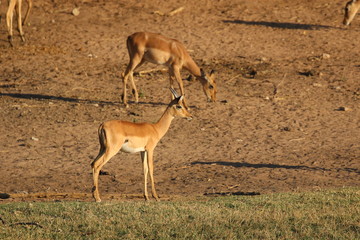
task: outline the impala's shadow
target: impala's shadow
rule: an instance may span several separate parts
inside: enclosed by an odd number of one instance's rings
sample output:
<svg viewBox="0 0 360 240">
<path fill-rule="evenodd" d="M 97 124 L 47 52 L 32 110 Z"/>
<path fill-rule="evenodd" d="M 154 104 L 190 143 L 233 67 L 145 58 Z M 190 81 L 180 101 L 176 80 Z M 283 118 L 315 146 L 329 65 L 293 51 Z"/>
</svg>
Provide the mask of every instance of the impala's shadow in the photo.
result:
<svg viewBox="0 0 360 240">
<path fill-rule="evenodd" d="M 59 96 L 55 96 L 39 94 L 19 93 L 0 93 L 0 96 L 7 96 L 15 98 L 24 99 L 46 100 L 51 100 L 68 102 L 75 103 L 85 103 L 96 104 L 94 103 L 103 104 L 114 104 L 113 102 L 105 101 L 91 100 L 87 100 L 75 98 L 63 97 Z"/>
<path fill-rule="evenodd" d="M 118 102 L 105 101 L 97 100 L 84 99 L 55 96 L 39 94 L 18 93 L 0 93 L 0 97 L 3 96 L 7 96 L 15 98 L 24 99 L 46 100 L 62 101 L 66 102 L 75 103 L 93 104 L 112 105 L 122 105 L 122 103 Z M 131 104 L 154 105 L 153 106 L 165 105 L 169 105 L 161 102 L 142 102 L 136 103 L 132 101 L 127 102 Z"/>
<path fill-rule="evenodd" d="M 224 161 L 208 162 L 203 162 L 198 161 L 190 163 L 193 165 L 199 165 L 197 164 L 204 165 L 214 165 L 212 164 L 218 165 L 229 166 L 241 168 L 260 168 L 281 169 L 296 169 L 301 170 L 322 171 L 330 171 L 334 170 L 339 171 L 354 172 L 352 173 L 360 174 L 360 169 L 354 168 L 336 168 L 332 169 L 319 167 L 310 167 L 302 165 L 290 165 L 270 164 L 255 164 L 243 162 L 228 162 Z"/>
<path fill-rule="evenodd" d="M 235 192 L 218 192 L 204 193 L 205 196 L 251 196 L 260 195 L 260 193 L 258 192 L 247 192 L 237 191 Z"/>
<path fill-rule="evenodd" d="M 197 162 L 192 162 L 192 165 L 196 165 L 200 164 L 205 165 L 213 165 L 211 164 L 219 165 L 236 167 L 240 168 L 244 167 L 245 168 L 269 168 L 276 169 L 274 168 L 293 169 L 314 170 L 325 170 L 327 169 L 316 167 L 314 168 L 305 166 L 297 165 L 289 165 L 269 164 L 255 164 L 243 162 L 229 162 L 223 161 L 209 162 L 205 162 L 195 161 Z"/>
<path fill-rule="evenodd" d="M 310 30 L 329 29 L 341 29 L 341 28 L 323 25 L 309 24 L 291 23 L 285 22 L 281 23 L 277 22 L 257 21 L 234 20 L 223 20 L 224 23 L 242 24 L 246 25 L 265 26 L 274 28 L 287 29 L 291 29 Z"/>
</svg>

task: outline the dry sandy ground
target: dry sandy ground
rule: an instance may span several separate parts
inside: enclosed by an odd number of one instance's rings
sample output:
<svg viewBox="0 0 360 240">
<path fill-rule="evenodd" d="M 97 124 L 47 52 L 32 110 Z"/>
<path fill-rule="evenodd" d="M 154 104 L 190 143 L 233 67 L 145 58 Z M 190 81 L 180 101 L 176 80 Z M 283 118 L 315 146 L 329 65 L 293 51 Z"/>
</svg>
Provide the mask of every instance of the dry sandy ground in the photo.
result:
<svg viewBox="0 0 360 240">
<path fill-rule="evenodd" d="M 7 42 L 4 1 L 0 8 L 2 18 L 0 26 L 0 162 L 0 201 L 45 200 L 77 199 L 87 201 L 91 200 L 92 178 L 90 164 L 99 151 L 97 128 L 102 121 L 113 119 L 155 122 L 161 115 L 170 99 L 168 76 L 166 72 L 158 71 L 134 77 L 141 94 L 140 104 L 131 103 L 127 109 L 119 102 L 122 88 L 121 75 L 129 61 L 125 43 L 127 36 L 137 31 L 158 32 L 183 42 L 196 62 L 207 71 L 213 69 L 217 71 L 218 99 L 217 103 L 207 103 L 198 81 L 185 81 L 185 90 L 194 120 L 175 119 L 168 132 L 155 149 L 155 179 L 160 198 L 194 197 L 206 194 L 263 194 L 277 192 L 309 191 L 347 186 L 360 186 L 360 117 L 359 113 L 360 85 L 359 81 L 360 63 L 358 44 L 360 37 L 360 17 L 356 18 L 350 28 L 341 26 L 345 1 L 311 0 L 222 0 L 170 1 L 78 0 L 35 0 L 29 23 L 24 29 L 28 41 L 22 44 L 16 31 L 13 49 Z M 104 200 L 115 199 L 138 198 L 142 196 L 143 180 L 140 156 L 120 153 L 103 168 L 105 175 L 100 175 L 100 193 Z M 166 13 L 183 6 L 183 11 L 172 16 L 160 15 L 156 11 Z M 148 63 L 138 70 L 163 69 Z M 76 6 L 81 10 L 77 17 L 70 13 Z M 189 74 L 183 70 L 182 75 L 185 79 Z"/>
</svg>

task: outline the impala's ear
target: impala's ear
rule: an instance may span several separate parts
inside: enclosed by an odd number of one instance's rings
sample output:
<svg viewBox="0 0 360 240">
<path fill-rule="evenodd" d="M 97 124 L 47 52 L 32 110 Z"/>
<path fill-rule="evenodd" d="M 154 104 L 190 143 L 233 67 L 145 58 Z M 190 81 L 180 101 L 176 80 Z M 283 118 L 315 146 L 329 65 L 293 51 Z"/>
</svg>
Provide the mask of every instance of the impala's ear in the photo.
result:
<svg viewBox="0 0 360 240">
<path fill-rule="evenodd" d="M 181 97 L 180 95 L 179 102 L 182 101 L 183 101 L 184 97 L 183 94 Z"/>
<path fill-rule="evenodd" d="M 210 77 L 213 77 L 215 75 L 216 71 L 215 70 L 211 70 L 210 75 Z"/>
<path fill-rule="evenodd" d="M 170 88 L 170 90 L 175 98 L 178 98 L 179 96 L 175 90 L 176 89 Z"/>
</svg>

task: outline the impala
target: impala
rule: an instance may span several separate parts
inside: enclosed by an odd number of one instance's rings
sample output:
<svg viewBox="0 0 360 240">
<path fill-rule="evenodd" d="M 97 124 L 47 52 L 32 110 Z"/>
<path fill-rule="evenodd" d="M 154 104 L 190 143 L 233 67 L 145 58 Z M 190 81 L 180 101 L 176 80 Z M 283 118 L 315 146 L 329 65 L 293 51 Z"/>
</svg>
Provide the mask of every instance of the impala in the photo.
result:
<svg viewBox="0 0 360 240">
<path fill-rule="evenodd" d="M 153 174 L 153 153 L 156 146 L 160 140 L 167 132 L 174 117 L 178 116 L 191 119 L 192 117 L 184 103 L 184 96 L 178 96 L 174 89 L 171 89 L 174 97 L 157 123 L 152 124 L 148 123 L 135 123 L 117 120 L 107 121 L 101 124 L 98 131 L 100 146 L 99 154 L 91 164 L 93 172 L 93 176 L 94 186 L 92 190 L 96 203 L 101 201 L 98 188 L 98 179 L 101 168 L 120 150 L 126 153 L 133 153 L 140 152 L 143 165 L 144 177 L 144 194 L 145 200 L 149 200 L 147 189 L 147 178 L 149 173 L 150 177 L 152 190 L 152 195 L 158 202 L 159 198 L 156 192 Z"/>
<path fill-rule="evenodd" d="M 132 88 L 132 92 L 135 98 L 135 101 L 138 102 L 138 93 L 134 82 L 133 75 L 134 70 L 146 62 L 149 62 L 160 65 L 166 65 L 169 70 L 170 88 L 173 88 L 173 78 L 175 78 L 179 86 L 182 96 L 184 96 L 184 89 L 180 71 L 183 67 L 196 77 L 202 85 L 204 93 L 209 101 L 216 101 L 216 93 L 217 89 L 213 71 L 208 75 L 201 69 L 198 66 L 188 53 L 184 45 L 175 39 L 171 39 L 159 34 L 146 32 L 138 32 L 131 35 L 127 38 L 127 47 L 130 60 L 123 76 L 123 93 L 122 98 L 123 102 L 127 107 L 127 102 L 126 87 L 128 78 L 130 77 Z"/>
<path fill-rule="evenodd" d="M 348 2 L 347 1 L 345 8 L 345 13 L 343 23 L 345 25 L 349 25 L 353 19 L 360 8 L 360 2 L 357 0 L 352 0 Z"/>
<path fill-rule="evenodd" d="M 28 5 L 28 8 L 23 22 L 22 23 L 21 16 L 21 10 L 22 0 L 9 0 L 9 4 L 8 9 L 6 14 L 6 18 L 8 34 L 8 39 L 11 46 L 13 46 L 12 40 L 13 32 L 12 27 L 13 29 L 13 14 L 16 6 L 17 12 L 18 28 L 22 41 L 25 41 L 24 33 L 22 29 L 22 27 L 26 22 L 29 16 L 30 11 L 32 7 L 32 0 L 26 0 Z"/>
</svg>

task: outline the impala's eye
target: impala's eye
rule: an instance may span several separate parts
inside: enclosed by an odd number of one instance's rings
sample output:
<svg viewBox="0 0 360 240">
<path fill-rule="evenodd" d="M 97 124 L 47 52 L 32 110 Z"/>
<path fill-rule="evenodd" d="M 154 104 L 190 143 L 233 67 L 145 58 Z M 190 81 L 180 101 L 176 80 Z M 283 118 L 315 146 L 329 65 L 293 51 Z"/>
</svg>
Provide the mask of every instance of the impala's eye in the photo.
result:
<svg viewBox="0 0 360 240">
<path fill-rule="evenodd" d="M 213 85 L 209 85 L 209 89 L 213 89 L 214 88 Z"/>
<path fill-rule="evenodd" d="M 182 110 L 182 106 L 180 105 L 176 105 L 176 109 L 180 110 L 181 108 Z"/>
</svg>

